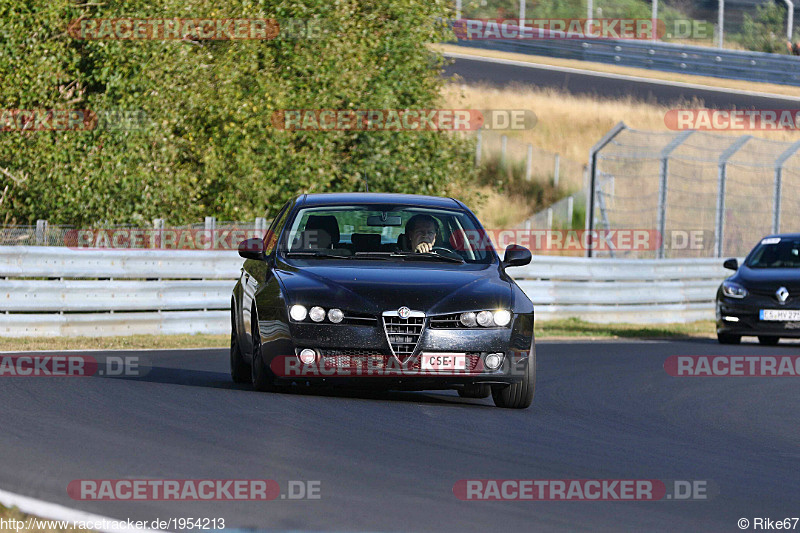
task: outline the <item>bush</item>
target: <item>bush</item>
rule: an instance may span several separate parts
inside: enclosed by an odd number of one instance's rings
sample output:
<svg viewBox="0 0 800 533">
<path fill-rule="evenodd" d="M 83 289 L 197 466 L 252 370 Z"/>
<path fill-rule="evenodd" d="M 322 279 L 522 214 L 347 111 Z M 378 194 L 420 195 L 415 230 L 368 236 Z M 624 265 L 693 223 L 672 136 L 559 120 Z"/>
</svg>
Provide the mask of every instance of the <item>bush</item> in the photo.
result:
<svg viewBox="0 0 800 533">
<path fill-rule="evenodd" d="M 451 33 L 439 20 L 450 16 L 451 1 L 387 0 L 377 3 L 354 0 L 258 0 L 223 4 L 210 0 L 121 0 L 104 3 L 80 3 L 69 0 L 21 0 L 0 3 L 0 20 L 5 21 L 0 38 L 0 101 L 5 109 L 98 109 L 143 111 L 149 125 L 142 131 L 0 132 L 0 196 L 9 187 L 0 203 L 0 222 L 30 223 L 38 218 L 71 224 L 142 223 L 161 216 L 175 225 L 213 214 L 221 219 L 248 219 L 275 211 L 289 196 L 305 191 L 312 192 L 361 190 L 365 172 L 373 191 L 448 194 L 473 177 L 469 141 L 441 132 L 290 132 L 277 130 L 269 124 L 273 111 L 283 109 L 340 109 L 431 108 L 437 105 L 443 79 L 438 75 L 443 58 L 426 50 L 425 43 L 445 41 Z M 315 19 L 327 29 L 319 39 L 280 38 L 269 41 L 113 41 L 72 39 L 66 31 L 71 20 L 86 18 L 244 18 Z"/>
</svg>

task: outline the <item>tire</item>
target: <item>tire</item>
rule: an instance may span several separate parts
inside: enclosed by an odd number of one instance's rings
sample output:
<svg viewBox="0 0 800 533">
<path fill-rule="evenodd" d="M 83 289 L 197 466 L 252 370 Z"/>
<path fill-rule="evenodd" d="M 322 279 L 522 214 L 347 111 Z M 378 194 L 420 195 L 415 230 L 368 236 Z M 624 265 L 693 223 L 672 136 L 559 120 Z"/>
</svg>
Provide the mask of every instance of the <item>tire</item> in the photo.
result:
<svg viewBox="0 0 800 533">
<path fill-rule="evenodd" d="M 780 340 L 780 337 L 774 336 L 758 336 L 759 344 L 764 345 L 773 346 L 778 344 Z"/>
<path fill-rule="evenodd" d="M 262 354 L 260 334 L 258 328 L 258 321 L 255 308 L 251 312 L 251 329 L 253 350 L 252 361 L 252 370 L 251 375 L 253 388 L 257 391 L 262 392 L 273 392 L 277 389 L 274 383 L 274 376 L 270 370 L 265 367 Z"/>
<path fill-rule="evenodd" d="M 487 384 L 466 384 L 463 389 L 458 389 L 458 395 L 463 398 L 480 399 L 484 399 L 489 397 L 491 393 L 491 387 Z"/>
<path fill-rule="evenodd" d="M 721 344 L 739 344 L 741 341 L 741 335 L 737 335 L 721 333 L 717 333 L 718 342 Z"/>
<path fill-rule="evenodd" d="M 508 385 L 492 385 L 491 392 L 495 405 L 502 408 L 525 409 L 531 405 L 534 395 L 535 389 L 536 367 L 535 347 L 532 344 L 530 354 L 525 364 L 525 373 L 521 382 Z"/>
<path fill-rule="evenodd" d="M 230 359 L 230 369 L 231 377 L 234 383 L 242 384 L 251 382 L 251 366 L 243 359 L 238 340 L 238 335 L 236 330 L 233 307 L 232 306 L 231 336 Z"/>
</svg>

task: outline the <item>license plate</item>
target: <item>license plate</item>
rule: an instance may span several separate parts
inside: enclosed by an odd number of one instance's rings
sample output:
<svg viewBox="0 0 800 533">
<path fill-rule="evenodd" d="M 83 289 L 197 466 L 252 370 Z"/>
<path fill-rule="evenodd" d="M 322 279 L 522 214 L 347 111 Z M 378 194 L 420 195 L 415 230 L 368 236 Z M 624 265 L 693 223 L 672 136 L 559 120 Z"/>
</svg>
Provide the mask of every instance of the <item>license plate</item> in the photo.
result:
<svg viewBox="0 0 800 533">
<path fill-rule="evenodd" d="M 426 371 L 445 371 L 466 370 L 466 353 L 422 353 L 421 358 L 421 370 Z"/>
<path fill-rule="evenodd" d="M 800 321 L 800 310 L 774 310 L 762 309 L 760 312 L 760 319 L 764 321 Z"/>
</svg>

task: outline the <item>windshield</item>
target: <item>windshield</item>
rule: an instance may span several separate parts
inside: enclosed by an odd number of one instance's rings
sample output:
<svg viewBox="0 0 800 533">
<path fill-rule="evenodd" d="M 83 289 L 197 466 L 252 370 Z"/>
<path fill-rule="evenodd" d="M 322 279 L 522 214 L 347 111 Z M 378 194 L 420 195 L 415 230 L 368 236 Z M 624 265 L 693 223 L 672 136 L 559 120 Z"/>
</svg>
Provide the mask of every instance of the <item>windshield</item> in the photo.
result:
<svg viewBox="0 0 800 533">
<path fill-rule="evenodd" d="M 800 238 L 781 238 L 775 237 L 764 239 L 751 253 L 746 264 L 749 268 L 800 268 Z"/>
<path fill-rule="evenodd" d="M 484 243 L 480 245 L 466 237 L 484 232 L 468 213 L 463 211 L 392 205 L 348 205 L 337 206 L 310 207 L 299 210 L 282 237 L 279 247 L 288 257 L 321 258 L 376 259 L 405 262 L 422 260 L 476 263 L 491 263 L 494 257 L 494 250 Z"/>
</svg>

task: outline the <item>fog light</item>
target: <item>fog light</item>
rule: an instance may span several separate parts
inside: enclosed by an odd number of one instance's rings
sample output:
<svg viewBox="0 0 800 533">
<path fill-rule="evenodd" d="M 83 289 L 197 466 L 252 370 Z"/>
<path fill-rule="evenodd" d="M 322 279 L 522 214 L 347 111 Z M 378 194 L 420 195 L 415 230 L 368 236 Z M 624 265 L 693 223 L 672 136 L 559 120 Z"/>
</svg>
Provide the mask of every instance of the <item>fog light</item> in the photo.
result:
<svg viewBox="0 0 800 533">
<path fill-rule="evenodd" d="M 340 309 L 334 308 L 328 311 L 328 319 L 333 323 L 339 323 L 343 321 L 344 315 Z"/>
<path fill-rule="evenodd" d="M 502 364 L 504 355 L 501 353 L 491 353 L 484 357 L 484 361 L 485 367 L 489 370 L 497 370 Z"/>
<path fill-rule="evenodd" d="M 300 361 L 304 364 L 309 365 L 314 363 L 316 359 L 316 354 L 315 350 L 309 349 L 303 349 L 300 353 L 299 357 Z"/>
<path fill-rule="evenodd" d="M 508 325 L 511 319 L 511 315 L 509 311 L 505 310 L 499 310 L 494 313 L 494 321 L 496 325 L 500 326 L 504 326 Z"/>
<path fill-rule="evenodd" d="M 734 316 L 725 316 L 721 318 L 725 321 L 734 322 L 739 322 L 739 318 Z"/>
<path fill-rule="evenodd" d="M 460 315 L 460 322 L 465 326 L 470 327 L 474 327 L 477 325 L 476 318 L 476 314 L 473 312 L 467 312 Z"/>
<path fill-rule="evenodd" d="M 492 314 L 490 311 L 481 311 L 477 316 L 477 323 L 483 327 L 487 327 L 492 326 L 494 322 Z"/>
<path fill-rule="evenodd" d="M 299 322 L 304 320 L 307 315 L 307 311 L 305 307 L 301 305 L 293 305 L 290 310 L 290 315 L 292 319 Z"/>
<path fill-rule="evenodd" d="M 313 322 L 319 322 L 323 321 L 326 315 L 325 310 L 319 306 L 315 306 L 310 309 L 309 316 Z"/>
</svg>

